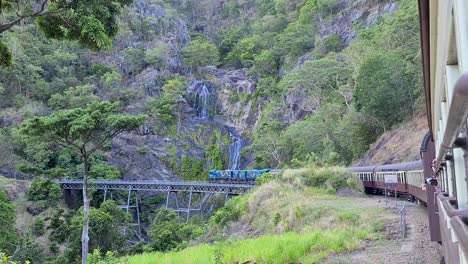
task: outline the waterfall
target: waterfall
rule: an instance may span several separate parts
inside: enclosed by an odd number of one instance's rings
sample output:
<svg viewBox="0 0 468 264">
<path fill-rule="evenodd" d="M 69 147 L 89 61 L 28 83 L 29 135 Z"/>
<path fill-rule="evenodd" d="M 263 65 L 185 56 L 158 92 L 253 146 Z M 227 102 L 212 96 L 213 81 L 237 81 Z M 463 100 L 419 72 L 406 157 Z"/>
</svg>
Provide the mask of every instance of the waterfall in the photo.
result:
<svg viewBox="0 0 468 264">
<path fill-rule="evenodd" d="M 242 146 L 242 139 L 239 137 L 237 137 L 231 133 L 230 132 L 231 138 L 231 143 L 229 146 L 228 159 L 229 157 L 229 169 L 234 170 L 238 170 L 239 168 L 240 158 L 240 154 Z"/>
<path fill-rule="evenodd" d="M 207 86 L 204 83 L 200 91 L 197 96 L 198 98 L 198 105 L 197 110 L 199 114 L 202 119 L 208 119 L 209 115 L 208 109 L 210 97 L 210 93 Z"/>
</svg>

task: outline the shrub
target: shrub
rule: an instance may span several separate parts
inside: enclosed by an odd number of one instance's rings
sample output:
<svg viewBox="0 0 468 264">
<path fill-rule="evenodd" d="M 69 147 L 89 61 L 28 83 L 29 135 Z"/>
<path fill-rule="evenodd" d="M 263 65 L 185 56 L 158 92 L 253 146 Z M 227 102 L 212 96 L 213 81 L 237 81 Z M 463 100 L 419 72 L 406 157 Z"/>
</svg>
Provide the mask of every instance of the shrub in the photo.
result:
<svg viewBox="0 0 468 264">
<path fill-rule="evenodd" d="M 233 198 L 226 203 L 225 206 L 216 211 L 214 215 L 210 218 L 210 222 L 213 226 L 215 224 L 223 226 L 232 221 L 236 221 L 242 216 L 243 212 L 245 212 L 247 204 L 247 197 L 239 196 Z"/>
<path fill-rule="evenodd" d="M 188 242 L 189 240 L 199 236 L 204 232 L 203 228 L 199 225 L 190 223 L 189 224 L 181 223 L 179 217 L 175 211 L 161 208 L 156 215 L 150 228 L 149 235 L 152 239 L 151 247 L 157 251 L 167 251 L 175 249 L 182 249 L 188 246 Z"/>
<path fill-rule="evenodd" d="M 0 251 L 4 252 L 7 254 L 12 254 L 15 250 L 15 246 L 17 238 L 16 230 L 14 225 L 16 216 L 15 215 L 15 209 L 13 205 L 10 201 L 5 191 L 0 190 L 0 223 L 2 223 L 0 230 Z"/>
<path fill-rule="evenodd" d="M 30 232 L 25 232 L 16 243 L 16 249 L 13 258 L 14 261 L 20 263 L 43 263 L 43 251 L 39 244 L 35 242 Z"/>
<path fill-rule="evenodd" d="M 307 186 L 316 187 L 329 188 L 335 190 L 342 188 L 347 186 L 347 179 L 351 177 L 350 172 L 343 168 L 337 167 L 327 167 L 325 168 L 320 168 L 313 170 L 311 174 L 306 176 L 305 183 Z"/>
<path fill-rule="evenodd" d="M 143 155 L 147 153 L 148 153 L 149 149 L 148 147 L 144 146 L 140 147 L 138 147 L 137 150 L 138 153 Z"/>
<path fill-rule="evenodd" d="M 95 249 L 92 254 L 88 254 L 88 263 L 91 264 L 127 264 L 128 262 L 126 258 L 119 258 L 116 253 L 111 251 L 107 251 L 105 255 L 103 257 L 99 249 Z"/>
<path fill-rule="evenodd" d="M 186 47 L 181 50 L 183 54 L 185 63 L 190 66 L 194 67 L 198 67 L 212 65 L 217 65 L 219 62 L 219 52 L 216 46 L 212 43 L 202 38 L 196 38 Z"/>
<path fill-rule="evenodd" d="M 255 181 L 257 185 L 261 185 L 271 181 L 271 180 L 275 179 L 275 177 L 272 173 L 268 172 L 267 173 L 263 173 L 260 177 L 256 178 L 256 180 Z"/>
<path fill-rule="evenodd" d="M 28 192 L 29 200 L 36 201 L 45 201 L 52 206 L 56 205 L 60 198 L 62 194 L 59 185 L 50 179 L 41 177 L 35 177 Z"/>
<path fill-rule="evenodd" d="M 281 221 L 281 215 L 277 212 L 274 216 L 273 220 L 273 224 L 276 225 Z"/>
<path fill-rule="evenodd" d="M 45 222 L 43 218 L 36 218 L 32 226 L 32 231 L 33 235 L 38 236 L 42 236 L 45 232 Z"/>
<path fill-rule="evenodd" d="M 92 165 L 89 172 L 89 177 L 92 179 L 119 179 L 121 176 L 121 172 L 115 167 L 106 163 L 107 162 L 97 162 L 99 163 L 92 164 Z"/>
</svg>

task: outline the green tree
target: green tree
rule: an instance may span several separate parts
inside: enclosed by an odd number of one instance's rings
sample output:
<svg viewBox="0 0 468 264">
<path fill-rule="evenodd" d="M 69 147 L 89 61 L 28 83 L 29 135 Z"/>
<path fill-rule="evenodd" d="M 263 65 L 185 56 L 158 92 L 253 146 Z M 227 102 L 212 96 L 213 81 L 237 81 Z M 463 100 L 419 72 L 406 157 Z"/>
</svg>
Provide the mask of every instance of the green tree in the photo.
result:
<svg viewBox="0 0 468 264">
<path fill-rule="evenodd" d="M 328 54 L 330 52 L 338 52 L 345 48 L 345 44 L 338 34 L 333 34 L 323 39 L 317 38 L 315 44 L 314 50 L 313 52 L 315 56 L 315 58 L 321 58 Z"/>
<path fill-rule="evenodd" d="M 313 46 L 313 38 L 315 31 L 315 27 L 309 24 L 302 24 L 297 21 L 296 22 L 290 23 L 282 33 L 278 36 L 278 40 L 275 49 L 277 53 L 283 56 L 290 55 L 296 57 L 301 55 Z"/>
<path fill-rule="evenodd" d="M 90 168 L 89 173 L 89 177 L 92 179 L 119 179 L 121 176 L 121 172 L 115 167 L 108 164 L 104 162 L 98 162 L 91 165 Z"/>
<path fill-rule="evenodd" d="M 112 200 L 104 201 L 99 208 L 91 208 L 89 214 L 90 238 L 89 245 L 90 251 L 100 248 L 103 252 L 112 251 L 120 251 L 125 240 L 123 235 L 121 233 L 121 227 L 128 223 L 130 216 L 123 210 Z M 68 253 L 68 259 L 76 259 L 76 255 L 79 250 L 79 245 L 81 229 L 85 221 L 84 217 L 83 206 L 72 218 L 70 227 L 72 244 Z"/>
<path fill-rule="evenodd" d="M 203 231 L 199 224 L 193 223 L 181 223 L 178 214 L 174 210 L 161 208 L 158 211 L 150 227 L 149 235 L 152 240 L 151 247 L 157 251 L 168 251 L 174 249 L 179 249 L 185 247 L 188 241 L 200 235 Z"/>
<path fill-rule="evenodd" d="M 192 40 L 188 46 L 183 48 L 182 51 L 184 58 L 186 64 L 192 67 L 201 67 L 211 65 L 217 65 L 219 62 L 219 52 L 217 47 L 212 43 L 205 39 L 201 38 L 197 38 Z"/>
<path fill-rule="evenodd" d="M 55 182 L 48 178 L 39 177 L 35 177 L 32 182 L 30 187 L 28 191 L 28 196 L 29 200 L 36 201 L 41 201 L 48 202 L 46 203 L 51 206 L 55 206 L 61 197 L 61 191 L 59 185 Z"/>
<path fill-rule="evenodd" d="M 273 44 L 275 34 L 271 33 L 265 33 L 263 34 L 256 34 L 252 36 L 243 39 L 238 42 L 227 55 L 225 59 L 228 63 L 234 66 L 239 67 L 251 67 L 253 64 L 256 56 L 260 54 L 264 50 L 270 48 Z"/>
<path fill-rule="evenodd" d="M 17 239 L 16 229 L 14 225 L 15 223 L 15 209 L 13 205 L 8 198 L 7 194 L 4 190 L 0 190 L 0 224 L 2 228 L 0 228 L 0 251 L 4 252 L 11 255 L 14 252 Z"/>
<path fill-rule="evenodd" d="M 105 146 L 115 137 L 124 131 L 128 131 L 138 127 L 144 122 L 145 116 L 136 116 L 121 114 L 119 111 L 119 106 L 118 102 L 112 103 L 105 101 L 96 103 L 88 105 L 86 109 L 80 108 L 58 111 L 49 116 L 42 117 L 38 117 L 25 121 L 19 131 L 26 136 L 34 138 L 40 138 L 42 141 L 51 143 L 74 150 L 81 156 L 83 163 L 83 208 L 84 216 L 82 236 L 82 262 L 86 263 L 87 259 L 89 236 L 89 216 L 90 200 L 88 192 L 89 160 L 91 155 Z"/>
<path fill-rule="evenodd" d="M 166 62 L 167 60 L 170 56 L 170 49 L 168 45 L 164 42 L 157 42 L 155 46 L 155 47 L 152 48 L 145 51 L 145 61 L 149 64 L 156 66 L 158 68 L 163 68 L 166 66 Z"/>
<path fill-rule="evenodd" d="M 278 68 L 278 64 L 279 60 L 277 56 L 270 50 L 263 50 L 259 55 L 255 57 L 253 64 L 253 66 L 251 70 L 259 76 L 262 77 L 269 76 L 273 76 L 277 74 Z"/>
<path fill-rule="evenodd" d="M 31 233 L 28 231 L 23 234 L 18 240 L 15 252 L 13 256 L 13 260 L 18 263 L 43 263 L 43 250 L 39 245 L 34 239 Z"/>
<path fill-rule="evenodd" d="M 356 89 L 354 95 L 354 99 L 357 110 L 375 119 L 384 130 L 389 127 L 397 123 L 402 121 L 412 113 L 412 104 L 411 100 L 412 96 L 411 92 L 412 88 L 408 81 L 408 77 L 405 72 L 405 62 L 395 54 L 389 53 L 382 54 L 378 53 L 367 58 L 360 67 L 356 82 Z"/>
<path fill-rule="evenodd" d="M 89 85 L 84 85 L 75 87 L 71 87 L 65 90 L 63 94 L 57 93 L 52 95 L 48 102 L 50 106 L 54 107 L 56 109 L 61 109 L 82 107 L 86 107 L 88 104 L 99 101 L 99 97 L 93 94 L 96 88 L 96 86 L 87 84 Z"/>
<path fill-rule="evenodd" d="M 0 33 L 8 30 L 12 27 L 24 21 L 29 21 L 36 19 L 37 23 L 46 36 L 50 38 L 59 39 L 76 40 L 81 44 L 94 50 L 105 49 L 111 48 L 112 40 L 116 35 L 118 30 L 118 24 L 117 17 L 121 12 L 122 7 L 131 3 L 131 0 L 112 0 L 108 1 L 76 0 L 68 1 L 32 0 L 28 0 L 18 3 L 15 1 L 7 0 L 0 3 L 0 12 L 4 18 L 0 23 Z M 11 62 L 11 56 L 5 44 L 1 42 L 0 47 L 0 64 L 7 65 Z"/>
</svg>

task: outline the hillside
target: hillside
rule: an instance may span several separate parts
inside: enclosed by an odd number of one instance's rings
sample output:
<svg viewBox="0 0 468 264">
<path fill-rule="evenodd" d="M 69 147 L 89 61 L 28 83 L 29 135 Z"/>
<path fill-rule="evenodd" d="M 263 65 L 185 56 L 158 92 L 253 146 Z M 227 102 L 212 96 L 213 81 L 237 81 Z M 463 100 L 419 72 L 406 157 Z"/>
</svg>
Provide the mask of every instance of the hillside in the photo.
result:
<svg viewBox="0 0 468 264">
<path fill-rule="evenodd" d="M 119 19 L 120 30 L 109 52 L 91 52 L 71 42 L 51 41 L 38 33 L 36 24 L 17 25 L 3 35 L 1 40 L 12 49 L 13 65 L 0 69 L 0 120 L 2 148 L 6 151 L 0 155 L 0 172 L 10 177 L 32 177 L 31 171 L 50 174 L 60 171 L 61 177 L 74 177 L 82 161 L 72 156 L 67 164 L 56 161 L 69 150 L 50 151 L 54 146 L 30 143 L 15 134 L 15 127 L 29 117 L 47 115 L 60 110 L 81 107 L 102 100 L 120 101 L 121 112 L 147 115 L 147 121 L 135 132 L 121 135 L 90 165 L 105 169 L 102 173 L 130 179 L 205 179 L 207 169 L 278 168 L 289 166 L 303 166 L 308 163 L 349 164 L 364 153 L 386 126 L 392 126 L 417 112 L 421 105 L 419 41 L 417 33 L 416 6 L 412 1 L 354 1 L 350 0 L 316 1 L 271 1 L 245 2 L 229 1 L 218 5 L 209 0 L 194 4 L 190 1 L 160 1 L 138 0 L 124 8 Z M 383 55 L 381 46 L 386 46 L 394 52 Z M 374 76 L 380 76 L 380 83 L 374 83 Z M 380 101 L 394 98 L 383 106 Z"/>
<path fill-rule="evenodd" d="M 23 6 L 0 0 L 0 175 L 7 192 L 0 189 L 0 222 L 5 223 L 0 230 L 0 260 L 6 253 L 17 263 L 76 264 L 89 255 L 89 263 L 125 263 L 125 255 L 157 255 L 172 261 L 182 254 L 182 260 L 199 249 L 204 255 L 216 250 L 216 257 L 230 262 L 262 258 L 262 251 L 250 256 L 246 249 L 255 243 L 270 246 L 263 263 L 277 258 L 281 261 L 320 261 L 330 255 L 360 249 L 366 240 L 382 238 L 382 224 L 377 206 L 364 207 L 355 200 L 368 201 L 355 191 L 359 186 L 346 171 L 335 166 L 345 167 L 358 159 L 358 164 L 397 161 L 396 157 L 414 159 L 424 125 L 419 114 L 422 110 L 422 81 L 417 3 L 412 0 L 187 0 L 26 1 Z M 220 209 L 229 195 L 182 193 L 172 201 L 178 210 L 170 209 L 169 192 L 134 192 L 94 189 L 96 179 L 207 181 L 209 170 L 236 170 L 272 168 L 288 171 L 278 179 L 268 173 L 259 182 L 262 186 L 246 196 L 235 198 Z M 90 179 L 88 188 L 63 192 L 57 182 L 61 178 Z M 191 211 L 182 209 L 200 203 L 199 214 L 183 219 Z M 277 256 L 285 242 L 294 246 L 285 248 L 291 255 Z M 240 256 L 229 250 L 231 243 L 245 255 Z M 343 199 L 342 194 L 358 196 Z"/>
<path fill-rule="evenodd" d="M 388 164 L 412 161 L 420 159 L 420 153 L 419 153 L 422 140 L 427 132 L 427 121 L 426 116 L 421 114 L 402 124 L 398 127 L 385 132 L 371 145 L 369 150 L 359 159 L 352 164 L 356 166 Z"/>
</svg>

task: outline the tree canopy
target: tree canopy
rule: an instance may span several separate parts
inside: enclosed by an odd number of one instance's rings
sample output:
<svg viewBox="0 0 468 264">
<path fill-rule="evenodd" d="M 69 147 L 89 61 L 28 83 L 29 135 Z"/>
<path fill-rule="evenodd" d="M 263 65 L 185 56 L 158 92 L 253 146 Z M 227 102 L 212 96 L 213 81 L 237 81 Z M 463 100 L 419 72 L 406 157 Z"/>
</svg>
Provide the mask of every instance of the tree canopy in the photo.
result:
<svg viewBox="0 0 468 264">
<path fill-rule="evenodd" d="M 19 2 L 12 0 L 2 0 L 0 3 L 0 12 L 5 19 L 0 22 L 0 33 L 8 30 L 15 25 L 21 22 L 36 19 L 40 28 L 47 37 L 57 39 L 76 40 L 81 44 L 93 50 L 107 49 L 111 47 L 112 40 L 116 35 L 118 31 L 118 21 L 117 17 L 120 13 L 123 6 L 132 3 L 132 0 L 112 0 L 104 1 L 82 0 L 73 0 L 69 1 L 61 0 L 56 1 L 46 0 L 28 0 Z M 0 65 L 4 66 L 11 64 L 11 54 L 6 44 L 0 41 Z"/>
<path fill-rule="evenodd" d="M 119 110 L 119 102 L 112 103 L 107 101 L 103 101 L 90 104 L 85 108 L 77 108 L 58 111 L 49 116 L 33 118 L 24 122 L 20 128 L 20 132 L 28 137 L 37 138 L 44 142 L 48 142 L 72 149 L 80 155 L 83 161 L 83 208 L 84 216 L 82 236 L 82 263 L 87 263 L 87 259 L 89 236 L 88 232 L 89 228 L 90 198 L 88 192 L 89 159 L 92 154 L 101 149 L 120 133 L 138 128 L 143 122 L 146 117 L 121 114 Z"/>
</svg>

